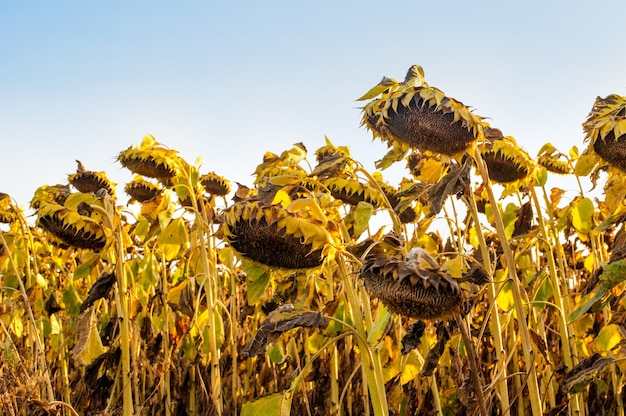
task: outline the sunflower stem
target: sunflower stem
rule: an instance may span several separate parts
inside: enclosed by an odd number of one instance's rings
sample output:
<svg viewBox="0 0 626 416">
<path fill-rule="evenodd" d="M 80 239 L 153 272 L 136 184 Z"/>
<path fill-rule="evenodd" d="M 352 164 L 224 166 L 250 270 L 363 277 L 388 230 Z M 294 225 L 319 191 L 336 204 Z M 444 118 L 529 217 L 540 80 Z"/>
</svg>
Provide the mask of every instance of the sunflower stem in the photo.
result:
<svg viewBox="0 0 626 416">
<path fill-rule="evenodd" d="M 355 282 L 350 280 L 350 275 L 346 268 L 345 261 L 342 255 L 338 252 L 336 260 L 341 274 L 343 278 L 349 311 L 356 330 L 357 340 L 363 365 L 363 369 L 368 388 L 370 399 L 375 416 L 379 416 L 388 415 L 388 408 L 381 361 L 378 351 L 372 349 L 367 342 L 367 337 L 366 328 L 364 324 L 363 316 L 371 316 L 371 312 L 369 309 L 369 302 L 361 302 L 355 290 Z M 358 310 L 360 305 L 365 311 Z"/>
<path fill-rule="evenodd" d="M 526 313 L 524 309 L 522 290 L 520 289 L 521 283 L 517 275 L 515 264 L 515 259 L 507 238 L 501 213 L 491 185 L 486 165 L 482 157 L 479 148 L 475 147 L 474 157 L 480 173 L 483 179 L 492 207 L 496 229 L 501 247 L 503 251 L 513 295 L 514 305 L 514 309 L 517 315 L 517 320 L 521 338 L 524 358 L 528 375 L 528 393 L 532 411 L 534 415 L 541 415 L 543 411 L 536 370 L 533 364 L 535 354 L 533 350 L 529 332 Z"/>
<path fill-rule="evenodd" d="M 500 311 L 496 303 L 497 291 L 495 284 L 491 278 L 487 286 L 488 301 L 494 308 L 494 312 L 489 320 L 490 330 L 494 340 L 497 362 L 497 366 L 501 368 L 501 376 L 497 381 L 496 387 L 499 394 L 502 414 L 505 416 L 510 416 L 510 403 L 508 390 L 505 347 L 502 339 L 503 331 L 500 315 Z M 480 220 L 479 220 L 477 207 L 473 192 L 470 192 L 468 200 L 471 214 L 473 218 L 477 237 L 482 257 L 483 266 L 488 276 L 493 277 L 493 270 L 490 253 L 486 242 Z M 498 373 L 497 368 L 494 373 Z"/>
<path fill-rule="evenodd" d="M 478 403 L 478 405 L 481 416 L 488 416 L 488 415 L 483 392 L 483 385 L 478 366 L 478 362 L 468 328 L 467 321 L 458 314 L 455 317 L 464 343 L 467 354 L 470 367 L 470 375 Z"/>
</svg>

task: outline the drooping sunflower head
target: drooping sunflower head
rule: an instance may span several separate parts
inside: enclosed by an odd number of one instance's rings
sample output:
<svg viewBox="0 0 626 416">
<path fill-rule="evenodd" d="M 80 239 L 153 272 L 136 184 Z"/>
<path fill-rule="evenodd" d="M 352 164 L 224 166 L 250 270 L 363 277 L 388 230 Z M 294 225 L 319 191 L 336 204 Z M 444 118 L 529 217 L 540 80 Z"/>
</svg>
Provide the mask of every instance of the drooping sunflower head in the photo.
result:
<svg viewBox="0 0 626 416">
<path fill-rule="evenodd" d="M 136 174 L 148 177 L 160 179 L 168 179 L 174 177 L 179 171 L 182 160 L 178 155 L 177 151 L 169 149 L 159 143 L 150 135 L 146 135 L 143 140 L 140 146 L 132 146 L 120 153 L 117 159 L 122 165 Z"/>
<path fill-rule="evenodd" d="M 225 196 L 229 194 L 231 190 L 230 182 L 224 177 L 220 176 L 213 172 L 209 172 L 199 178 L 200 182 L 206 191 L 210 194 L 214 196 Z"/>
<path fill-rule="evenodd" d="M 595 153 L 609 165 L 626 173 L 626 97 L 612 94 L 604 98 L 597 97 L 590 113 L 587 119 L 583 124 L 583 128 L 586 133 L 586 140 Z"/>
<path fill-rule="evenodd" d="M 404 81 L 400 83 L 387 77 L 358 100 L 364 100 L 376 98 L 363 107 L 362 124 L 373 133 L 374 137 L 390 143 L 397 142 L 405 150 L 411 148 L 449 155 L 455 155 L 464 151 L 476 140 L 482 130 L 482 118 L 472 113 L 469 108 L 453 98 L 448 97 L 441 91 L 427 85 L 422 68 L 416 65 L 410 68 Z"/>
<path fill-rule="evenodd" d="M 512 136 L 504 136 L 496 129 L 490 129 L 485 133 L 486 139 L 490 136 L 499 136 L 485 142 L 481 147 L 482 158 L 485 161 L 490 179 L 499 183 L 511 183 L 526 177 L 534 170 L 534 164 L 529 156 L 516 142 Z M 489 131 L 498 133 L 490 134 Z"/>
<path fill-rule="evenodd" d="M 460 287 L 455 279 L 442 271 L 430 256 L 422 249 L 412 249 L 405 259 L 394 256 L 387 256 L 373 255 L 366 257 L 359 275 L 363 278 L 365 287 L 372 297 L 377 298 L 392 312 L 412 318 L 426 320 L 444 319 L 459 312 L 464 298 Z"/>
<path fill-rule="evenodd" d="M 257 166 L 254 173 L 256 177 L 254 183 L 259 184 L 268 178 L 277 176 L 290 175 L 295 173 L 306 174 L 305 170 L 299 164 L 306 159 L 307 149 L 302 143 L 296 143 L 291 149 L 283 151 L 280 155 L 268 151 L 264 155 L 262 163 Z"/>
<path fill-rule="evenodd" d="M 8 224 L 16 221 L 20 218 L 16 207 L 13 203 L 11 198 L 8 194 L 4 193 L 0 193 L 0 223 L 4 223 Z"/>
<path fill-rule="evenodd" d="M 36 210 L 44 204 L 54 203 L 62 206 L 71 193 L 69 186 L 60 184 L 51 186 L 45 185 L 38 188 L 30 202 L 30 207 Z"/>
<path fill-rule="evenodd" d="M 303 269 L 316 267 L 322 264 L 325 258 L 332 255 L 334 248 L 335 232 L 330 229 L 331 222 L 326 219 L 324 204 L 331 202 L 318 200 L 314 197 L 291 199 L 287 191 L 279 188 L 272 191 L 264 191 L 235 203 L 223 212 L 222 231 L 226 240 L 242 257 L 273 268 L 290 269 Z"/>
<path fill-rule="evenodd" d="M 132 182 L 127 183 L 125 187 L 125 192 L 132 198 L 128 201 L 131 202 L 136 201 L 140 203 L 151 200 L 161 193 L 163 190 L 160 185 L 146 180 L 140 176 L 135 176 Z"/>
<path fill-rule="evenodd" d="M 566 155 L 560 152 L 550 143 L 547 143 L 539 150 L 537 160 L 538 165 L 542 166 L 551 172 L 562 175 L 571 174 L 575 171 L 571 163 L 568 159 Z"/>
<path fill-rule="evenodd" d="M 347 171 L 351 170 L 353 163 L 350 157 L 350 153 L 349 148 L 342 146 L 338 147 L 332 144 L 328 138 L 326 138 L 326 145 L 316 150 L 316 156 L 317 164 L 310 175 L 320 178 L 326 178 L 336 176 L 342 176 Z"/>
<path fill-rule="evenodd" d="M 85 193 L 95 193 L 101 189 L 105 189 L 110 196 L 114 197 L 115 193 L 115 184 L 109 180 L 105 173 L 106 172 L 95 172 L 86 170 L 81 162 L 77 160 L 78 167 L 76 173 L 68 175 L 68 181 L 79 191 Z"/>
<path fill-rule="evenodd" d="M 333 197 L 340 200 L 349 205 L 356 205 L 361 201 L 371 203 L 375 208 L 379 208 L 385 205 L 384 198 L 379 191 L 368 184 L 363 183 L 357 179 L 341 178 L 329 178 L 321 180 L 321 182 L 330 192 Z"/>
<path fill-rule="evenodd" d="M 63 243 L 74 247 L 98 251 L 105 247 L 107 240 L 107 233 L 100 221 L 90 217 L 93 211 L 89 203 L 84 201 L 93 201 L 91 196 L 86 194 L 73 194 L 68 197 L 66 201 L 67 206 L 54 203 L 42 203 L 37 211 L 37 224 Z"/>
</svg>

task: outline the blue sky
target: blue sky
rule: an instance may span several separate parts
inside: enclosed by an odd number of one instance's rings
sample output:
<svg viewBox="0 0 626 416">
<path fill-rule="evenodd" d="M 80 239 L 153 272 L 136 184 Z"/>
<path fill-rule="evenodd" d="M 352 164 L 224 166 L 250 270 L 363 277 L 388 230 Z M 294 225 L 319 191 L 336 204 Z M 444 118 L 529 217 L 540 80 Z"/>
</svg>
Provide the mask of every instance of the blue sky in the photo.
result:
<svg viewBox="0 0 626 416">
<path fill-rule="evenodd" d="M 574 144 L 584 149 L 582 125 L 597 95 L 626 94 L 626 46 L 623 27 L 626 5 L 624 1 L 480 2 L 268 1 L 264 2 L 66 1 L 0 1 L 0 192 L 8 193 L 25 207 L 39 185 L 64 183 L 80 159 L 89 170 L 105 171 L 120 188 L 133 177 L 114 160 L 117 154 L 150 133 L 191 162 L 200 156 L 203 161 L 202 173 L 213 171 L 233 181 L 250 184 L 252 173 L 266 151 L 280 152 L 302 141 L 311 153 L 323 144 L 325 134 L 337 145 L 349 145 L 353 156 L 370 170 L 387 148 L 361 127 L 357 99 L 385 75 L 401 80 L 411 64 L 423 65 L 428 83 L 470 106 L 506 134 L 511 135 L 533 155 L 548 140 L 565 152 Z M 392 181 L 404 173 L 400 167 L 384 175 Z"/>
</svg>

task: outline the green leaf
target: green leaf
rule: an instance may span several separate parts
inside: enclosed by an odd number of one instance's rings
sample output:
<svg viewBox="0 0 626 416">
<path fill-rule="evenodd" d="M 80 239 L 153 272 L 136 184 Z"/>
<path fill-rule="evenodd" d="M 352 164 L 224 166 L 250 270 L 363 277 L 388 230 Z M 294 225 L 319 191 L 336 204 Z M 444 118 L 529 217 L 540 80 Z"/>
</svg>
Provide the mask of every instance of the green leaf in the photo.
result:
<svg viewBox="0 0 626 416">
<path fill-rule="evenodd" d="M 623 338 L 623 336 L 617 324 L 609 324 L 601 329 L 598 334 L 595 340 L 597 346 L 601 351 L 608 352 L 621 342 Z"/>
<path fill-rule="evenodd" d="M 354 213 L 354 225 L 353 223 L 354 236 L 355 240 L 359 236 L 368 228 L 370 219 L 374 213 L 374 207 L 369 203 L 362 201 L 357 204 Z"/>
<path fill-rule="evenodd" d="M 181 217 L 172 220 L 161 232 L 157 238 L 157 244 L 164 244 L 181 245 L 188 241 L 185 225 L 184 219 Z"/>
<path fill-rule="evenodd" d="M 596 157 L 590 154 L 584 154 L 579 157 L 575 167 L 575 176 L 587 176 L 592 172 L 598 161 Z"/>
<path fill-rule="evenodd" d="M 257 305 L 270 282 L 270 272 L 266 269 L 260 266 L 252 266 L 245 269 L 247 277 L 247 299 L 249 305 Z"/>
<path fill-rule="evenodd" d="M 259 415 L 272 416 L 281 416 L 281 406 L 283 402 L 283 394 L 279 393 L 272 394 L 262 397 L 252 402 L 244 403 L 241 409 L 241 416 L 255 416 Z"/>
<path fill-rule="evenodd" d="M 408 150 L 404 150 L 400 147 L 393 146 L 385 155 L 382 159 L 376 161 L 375 165 L 377 169 L 384 170 L 394 164 L 395 162 L 403 160 Z"/>
<path fill-rule="evenodd" d="M 517 220 L 518 206 L 512 203 L 508 203 L 506 207 L 505 211 L 503 212 L 502 217 L 503 224 L 505 228 L 505 234 L 507 239 L 511 238 L 515 228 L 515 224 Z"/>
<path fill-rule="evenodd" d="M 572 204 L 572 208 L 570 212 L 572 224 L 577 231 L 582 234 L 588 234 L 592 229 L 594 225 L 593 223 L 594 205 L 592 201 L 588 198 L 576 199 Z"/>
<path fill-rule="evenodd" d="M 536 180 L 535 181 L 535 186 L 540 186 L 538 187 L 544 186 L 547 182 L 548 176 L 548 172 L 546 168 L 542 166 L 538 166 L 538 167 L 535 171 L 534 175 Z"/>
<path fill-rule="evenodd" d="M 368 333 L 368 342 L 373 345 L 380 341 L 385 334 L 389 324 L 392 316 L 389 312 L 386 307 L 378 308 L 378 313 L 371 329 Z"/>
<path fill-rule="evenodd" d="M 599 278 L 605 288 L 609 289 L 622 282 L 626 279 L 626 260 L 618 260 L 620 261 L 615 261 L 603 266 L 603 270 Z"/>
<path fill-rule="evenodd" d="M 585 313 L 598 301 L 602 298 L 606 291 L 603 285 L 599 285 L 594 291 L 588 294 L 581 299 L 570 313 L 568 318 L 568 322 L 570 323 L 576 320 Z"/>
<path fill-rule="evenodd" d="M 69 284 L 63 289 L 62 296 L 65 307 L 66 312 L 71 316 L 77 316 L 80 312 L 80 308 L 82 304 L 82 301 L 78 295 L 75 288 L 73 284 Z"/>
</svg>

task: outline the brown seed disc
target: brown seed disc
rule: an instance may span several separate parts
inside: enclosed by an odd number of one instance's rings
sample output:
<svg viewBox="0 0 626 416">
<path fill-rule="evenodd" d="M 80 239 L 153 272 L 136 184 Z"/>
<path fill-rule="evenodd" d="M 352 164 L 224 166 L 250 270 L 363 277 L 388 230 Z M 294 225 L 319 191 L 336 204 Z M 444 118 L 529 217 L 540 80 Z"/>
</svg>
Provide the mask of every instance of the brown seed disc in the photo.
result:
<svg viewBox="0 0 626 416">
<path fill-rule="evenodd" d="M 526 167 L 520 165 L 511 158 L 504 156 L 503 153 L 490 151 L 483 153 L 482 157 L 487 166 L 488 173 L 491 180 L 501 183 L 509 183 L 526 177 L 529 173 Z"/>
<path fill-rule="evenodd" d="M 593 147 L 596 153 L 605 161 L 611 165 L 625 172 L 626 172 L 626 134 L 616 139 L 613 131 L 611 131 L 605 136 L 604 140 L 598 137 L 593 143 Z"/>
<path fill-rule="evenodd" d="M 132 198 L 137 201 L 141 203 L 152 199 L 162 191 L 160 187 L 154 184 L 147 182 L 143 182 L 136 181 L 128 183 L 125 187 L 125 192 Z"/>
<path fill-rule="evenodd" d="M 39 217 L 38 224 L 46 230 L 65 243 L 74 247 L 93 250 L 97 251 L 105 247 L 106 241 L 103 233 L 99 236 L 82 228 L 78 229 L 75 225 L 63 222 L 58 216 L 58 212 L 55 212 L 50 215 L 46 215 Z"/>
<path fill-rule="evenodd" d="M 475 139 L 474 134 L 464 126 L 461 121 L 454 122 L 454 115 L 452 111 L 436 110 L 432 107 L 428 107 L 419 96 L 415 96 L 408 107 L 398 103 L 397 112 L 389 110 L 389 117 L 385 119 L 389 132 L 398 139 L 421 151 L 429 151 L 449 155 L 453 155 L 466 150 Z M 371 118 L 370 123 L 375 124 L 376 120 Z"/>
<path fill-rule="evenodd" d="M 69 182 L 79 191 L 85 193 L 94 193 L 101 189 L 105 189 L 109 195 L 113 195 L 113 185 L 109 182 L 100 177 L 96 173 L 89 171 L 79 172 L 69 176 Z"/>
<path fill-rule="evenodd" d="M 223 178 L 217 175 L 212 174 L 203 175 L 200 179 L 201 183 L 209 194 L 216 196 L 225 196 L 229 194 L 231 189 L 229 183 Z"/>
<path fill-rule="evenodd" d="M 253 219 L 249 220 L 239 219 L 230 229 L 231 234 L 228 239 L 232 247 L 244 256 L 259 263 L 274 267 L 288 269 L 300 269 L 317 267 L 323 263 L 322 253 L 320 249 L 313 251 L 311 244 L 303 244 L 300 239 L 286 233 L 284 229 L 279 229 L 276 222 L 268 225 L 263 216 L 260 220 Z"/>
<path fill-rule="evenodd" d="M 367 261 L 363 267 L 361 273 L 366 288 L 372 297 L 378 298 L 392 312 L 416 319 L 443 319 L 458 311 L 463 299 L 459 286 L 440 283 L 438 287 L 434 284 L 425 284 L 424 278 L 420 276 L 415 276 L 414 283 L 410 282 L 413 279 L 409 276 L 399 279 L 393 266 L 385 265 L 378 267 Z M 402 268 L 402 261 L 397 268 Z"/>
<path fill-rule="evenodd" d="M 546 155 L 538 156 L 537 163 L 545 168 L 549 171 L 557 174 L 564 175 L 573 173 L 572 167 L 565 161 Z"/>
<path fill-rule="evenodd" d="M 175 176 L 176 172 L 174 168 L 158 161 L 151 157 L 142 158 L 134 157 L 128 157 L 124 155 L 120 155 L 118 159 L 122 165 L 136 174 L 153 178 L 170 178 Z"/>
</svg>

